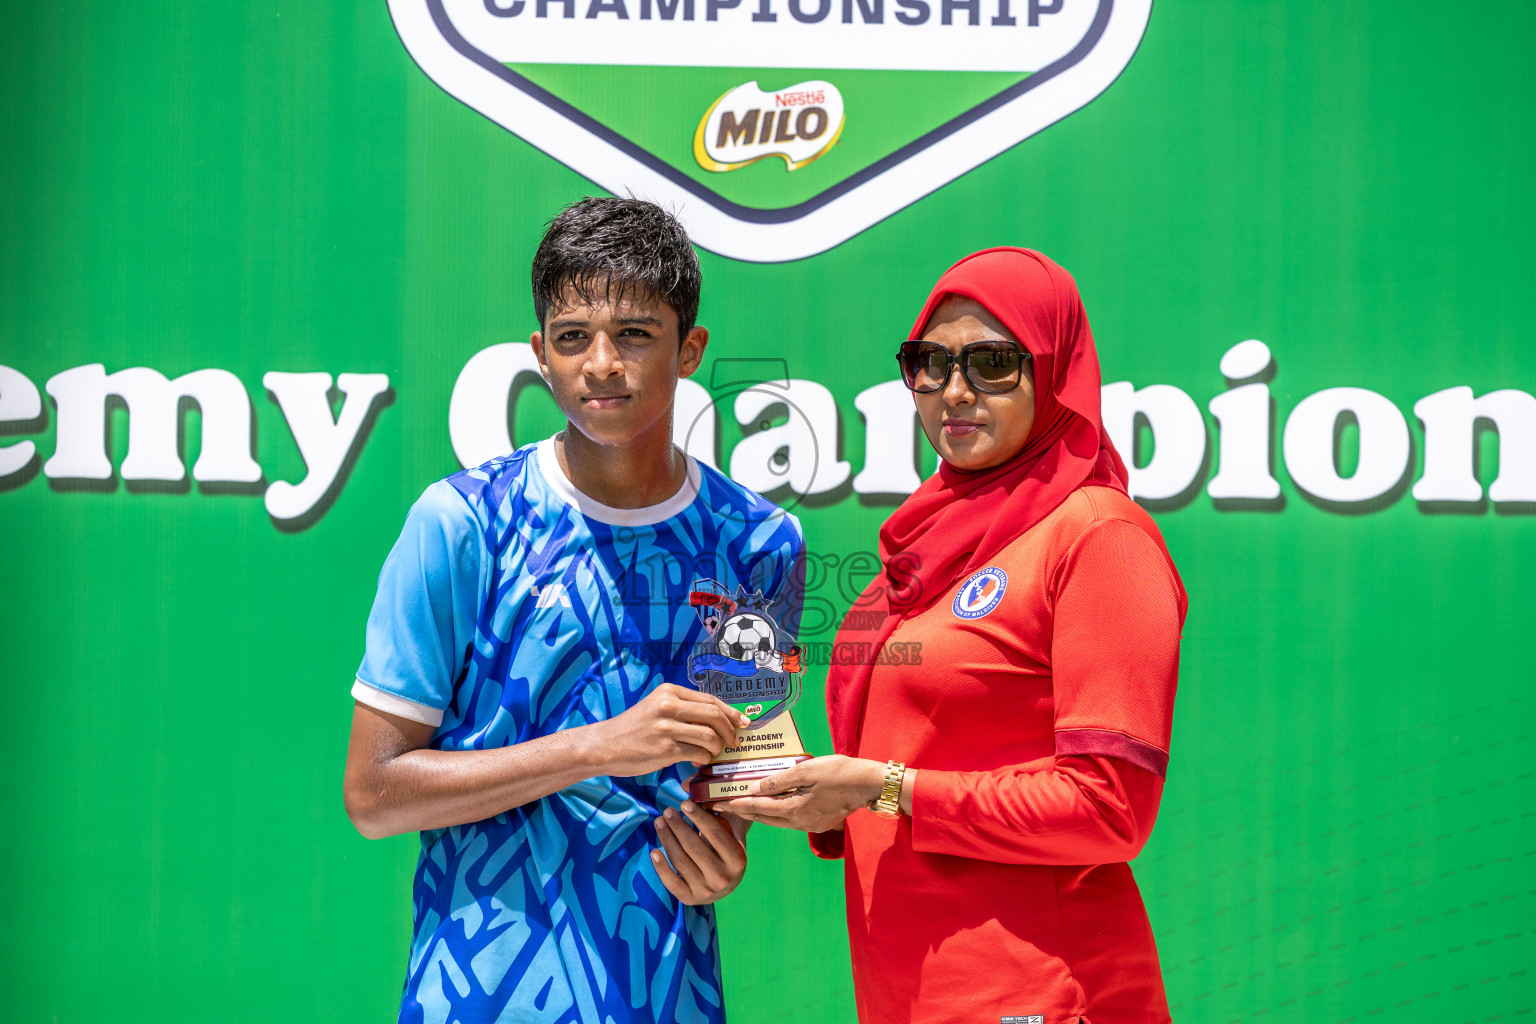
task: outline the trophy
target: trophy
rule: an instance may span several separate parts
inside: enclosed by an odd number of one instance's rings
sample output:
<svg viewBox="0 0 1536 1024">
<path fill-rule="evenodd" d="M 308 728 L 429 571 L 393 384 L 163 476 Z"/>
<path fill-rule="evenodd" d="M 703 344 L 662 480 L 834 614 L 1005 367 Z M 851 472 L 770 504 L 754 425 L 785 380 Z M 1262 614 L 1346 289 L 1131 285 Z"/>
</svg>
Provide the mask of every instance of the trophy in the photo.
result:
<svg viewBox="0 0 1536 1024">
<path fill-rule="evenodd" d="M 712 579 L 695 580 L 688 599 L 703 621 L 703 637 L 687 660 L 688 679 L 702 692 L 714 695 L 752 720 L 737 732 L 736 742 L 699 770 L 689 785 L 689 797 L 699 805 L 749 794 L 749 784 L 808 759 L 789 711 L 800 696 L 800 677 L 804 669 L 801 651 L 766 611 L 762 593 L 747 594 L 741 589 L 733 599 L 725 587 Z"/>
</svg>

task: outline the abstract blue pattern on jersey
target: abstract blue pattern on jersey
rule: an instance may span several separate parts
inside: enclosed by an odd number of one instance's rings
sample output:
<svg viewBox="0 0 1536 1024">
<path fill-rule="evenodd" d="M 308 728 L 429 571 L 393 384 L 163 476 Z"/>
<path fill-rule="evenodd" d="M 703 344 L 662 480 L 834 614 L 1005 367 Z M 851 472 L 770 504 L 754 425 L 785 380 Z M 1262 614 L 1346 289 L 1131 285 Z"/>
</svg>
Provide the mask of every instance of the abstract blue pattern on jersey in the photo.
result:
<svg viewBox="0 0 1536 1024">
<path fill-rule="evenodd" d="M 665 681 L 686 685 L 685 660 L 702 627 L 687 599 L 690 582 L 702 576 L 772 595 L 781 623 L 792 630 L 799 617 L 802 535 L 795 519 L 707 466 L 696 465 L 698 495 L 669 519 L 648 525 L 611 525 L 575 509 L 548 441 L 434 483 L 416 504 L 382 572 L 359 682 L 444 714 L 431 745 L 448 751 L 499 747 L 614 717 Z M 603 1024 L 724 1021 L 714 910 L 681 905 L 661 886 L 648 856 L 657 843 L 651 818 L 681 801 L 693 766 L 685 764 L 638 778 L 597 777 L 485 821 L 424 833 L 414 888 L 414 936 L 400 1019 L 427 1024 L 491 1021 Z"/>
</svg>

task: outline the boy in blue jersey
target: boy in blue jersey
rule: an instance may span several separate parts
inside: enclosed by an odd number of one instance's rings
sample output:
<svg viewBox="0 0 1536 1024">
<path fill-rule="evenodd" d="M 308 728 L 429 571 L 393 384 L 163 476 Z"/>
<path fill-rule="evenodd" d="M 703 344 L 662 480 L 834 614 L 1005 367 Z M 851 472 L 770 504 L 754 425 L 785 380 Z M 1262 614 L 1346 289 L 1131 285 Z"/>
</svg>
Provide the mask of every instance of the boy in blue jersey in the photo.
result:
<svg viewBox="0 0 1536 1024">
<path fill-rule="evenodd" d="M 533 261 L 534 353 L 568 424 L 562 433 L 431 485 L 413 507 L 382 571 L 357 680 L 345 785 L 347 813 L 369 838 L 420 830 L 422 847 L 414 882 L 414 934 L 399 1020 L 437 1024 L 501 1021 L 600 1024 L 724 1021 L 713 901 L 733 890 L 745 872 L 744 824 L 685 801 L 685 780 L 735 739 L 748 720 L 728 705 L 686 685 L 684 666 L 702 627 L 687 598 L 694 579 L 709 579 L 769 597 L 774 615 L 793 633 L 799 611 L 803 539 L 796 519 L 673 446 L 672 404 L 677 380 L 697 370 L 709 338 L 695 320 L 702 275 L 681 224 L 654 204 L 632 199 L 585 199 L 553 220 Z"/>
</svg>

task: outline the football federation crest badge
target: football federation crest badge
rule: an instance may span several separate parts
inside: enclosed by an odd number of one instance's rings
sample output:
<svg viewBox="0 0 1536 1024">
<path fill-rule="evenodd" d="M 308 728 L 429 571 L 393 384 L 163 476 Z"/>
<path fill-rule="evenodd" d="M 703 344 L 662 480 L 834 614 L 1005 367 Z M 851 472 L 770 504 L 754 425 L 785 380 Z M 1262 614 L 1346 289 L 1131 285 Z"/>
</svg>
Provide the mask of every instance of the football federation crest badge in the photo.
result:
<svg viewBox="0 0 1536 1024">
<path fill-rule="evenodd" d="M 799 260 L 831 248 L 1087 105 L 1112 84 L 1136 53 L 1150 16 L 1152 0 L 388 0 L 395 28 L 415 62 L 446 92 L 610 192 L 649 198 L 677 212 L 695 242 L 721 255 L 756 262 Z"/>
<path fill-rule="evenodd" d="M 737 742 L 700 770 L 690 785 L 690 797 L 701 804 L 747 794 L 749 783 L 808 759 L 789 711 L 798 700 L 804 666 L 800 648 L 766 611 L 762 594 L 739 591 L 733 598 L 725 587 L 714 580 L 699 579 L 691 586 L 690 605 L 695 608 L 703 625 L 703 636 L 687 660 L 688 680 L 705 693 L 712 694 L 752 719 L 752 724 L 737 733 Z"/>
<path fill-rule="evenodd" d="M 970 576 L 961 586 L 954 598 L 952 610 L 957 617 L 969 620 L 981 618 L 996 608 L 1002 599 L 1007 587 L 1007 575 L 1000 567 L 987 567 Z"/>
</svg>

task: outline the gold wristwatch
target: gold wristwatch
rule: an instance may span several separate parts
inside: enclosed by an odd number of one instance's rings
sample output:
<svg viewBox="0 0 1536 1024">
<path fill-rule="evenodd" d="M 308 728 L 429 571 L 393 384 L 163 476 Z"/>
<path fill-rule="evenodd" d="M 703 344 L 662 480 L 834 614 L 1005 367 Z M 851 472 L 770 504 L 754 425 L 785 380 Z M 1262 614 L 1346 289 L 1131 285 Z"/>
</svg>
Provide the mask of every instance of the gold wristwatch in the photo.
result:
<svg viewBox="0 0 1536 1024">
<path fill-rule="evenodd" d="M 878 815 L 892 818 L 900 816 L 900 795 L 906 766 L 901 762 L 887 761 L 882 788 L 878 798 L 869 805 L 869 809 Z"/>
</svg>

